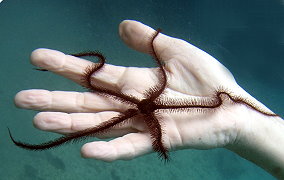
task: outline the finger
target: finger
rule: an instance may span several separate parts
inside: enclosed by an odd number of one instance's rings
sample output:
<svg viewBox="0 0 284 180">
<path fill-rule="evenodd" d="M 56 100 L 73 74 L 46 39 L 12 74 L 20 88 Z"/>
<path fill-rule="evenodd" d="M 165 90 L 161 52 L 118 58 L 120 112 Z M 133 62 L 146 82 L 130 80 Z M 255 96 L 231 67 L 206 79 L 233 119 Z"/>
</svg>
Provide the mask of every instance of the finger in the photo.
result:
<svg viewBox="0 0 284 180">
<path fill-rule="evenodd" d="M 33 51 L 30 58 L 31 60 L 31 64 L 32 64 L 38 67 L 43 68 L 56 73 L 73 80 L 76 82 L 80 82 L 80 78 L 82 74 L 84 69 L 88 66 L 92 64 L 92 62 L 78 58 L 73 56 L 67 55 L 59 51 L 48 49 L 40 48 Z"/>
<path fill-rule="evenodd" d="M 88 92 L 81 93 L 79 92 L 50 91 L 45 90 L 39 90 L 33 89 L 35 90 L 23 90 L 16 94 L 15 99 L 15 105 L 21 108 L 48 111 L 74 112 L 90 112 L 113 111 L 124 111 L 129 108 L 126 104 L 122 104 L 122 103 L 118 101 L 114 101 L 110 98 L 106 98 L 97 94 Z"/>
<path fill-rule="evenodd" d="M 55 73 L 76 82 L 76 83 L 81 84 L 82 82 L 82 78 L 87 67 L 93 64 L 93 62 L 77 57 L 69 55 L 67 55 L 59 51 L 49 49 L 45 49 L 41 48 L 33 51 L 31 55 L 31 63 L 36 66 L 47 70 Z M 114 81 L 112 82 L 117 82 L 120 77 L 124 72 L 126 67 L 116 66 L 105 64 L 103 68 L 103 71 L 105 71 L 104 76 L 108 76 L 112 78 L 108 80 Z M 96 62 L 96 59 L 93 61 Z"/>
<path fill-rule="evenodd" d="M 138 51 L 145 53 L 150 53 L 151 51 L 150 40 L 155 32 L 156 30 L 148 26 L 137 21 L 129 20 L 125 20 L 120 24 L 119 29 L 119 33 L 123 41 L 130 47 Z M 166 61 L 170 59 L 175 55 L 183 51 L 179 49 L 179 47 L 183 49 L 189 45 L 188 43 L 182 40 L 178 39 L 165 35 L 161 33 L 155 38 L 154 43 L 154 47 L 156 52 L 163 61 Z"/>
<path fill-rule="evenodd" d="M 154 41 L 154 47 L 157 54 L 161 61 L 167 61 L 174 60 L 183 61 L 188 64 L 189 68 L 191 66 L 196 67 L 197 65 L 211 63 L 210 65 L 216 63 L 216 59 L 211 56 L 205 52 L 187 42 L 183 40 L 171 37 L 160 33 Z M 130 47 L 140 52 L 147 53 L 151 52 L 151 47 L 149 43 L 151 38 L 156 30 L 148 26 L 136 21 L 130 20 L 125 20 L 120 24 L 119 29 L 119 33 L 123 41 Z"/>
<path fill-rule="evenodd" d="M 132 133 L 126 135 L 122 137 L 117 138 L 108 142 L 101 141 L 88 143 L 83 146 L 81 150 L 81 155 L 86 158 L 92 158 L 100 160 L 109 162 L 117 160 L 127 160 L 135 158 L 146 154 L 152 152 L 151 139 L 148 134 L 142 133 Z"/>
<path fill-rule="evenodd" d="M 155 75 L 153 70 L 146 68 L 129 68 L 111 65 L 105 64 L 103 68 L 96 75 L 93 79 L 97 86 L 101 86 L 105 88 L 120 91 L 134 95 L 141 95 L 142 92 L 145 91 L 145 87 L 148 87 L 154 84 L 153 78 Z M 92 62 L 76 57 L 68 55 L 58 51 L 46 49 L 38 49 L 33 52 L 31 56 L 31 63 L 37 66 L 48 70 L 72 80 L 79 84 L 83 83 L 82 82 L 82 78 L 84 74 L 86 68 L 92 64 Z M 140 81 L 133 81 L 133 79 L 147 79 L 150 81 L 144 81 L 142 87 Z"/>
<path fill-rule="evenodd" d="M 97 126 L 103 122 L 107 121 L 114 117 L 120 113 L 109 111 L 105 112 L 95 113 L 71 113 L 71 114 L 59 112 L 41 112 L 36 115 L 33 122 L 35 127 L 41 130 L 59 133 L 62 134 L 72 133 L 83 130 L 88 128 Z M 101 134 L 95 137 L 104 138 L 112 138 L 122 136 L 128 133 L 139 131 L 132 126 L 132 121 L 128 120 L 121 124 L 112 128 L 112 129 L 105 133 Z"/>
</svg>

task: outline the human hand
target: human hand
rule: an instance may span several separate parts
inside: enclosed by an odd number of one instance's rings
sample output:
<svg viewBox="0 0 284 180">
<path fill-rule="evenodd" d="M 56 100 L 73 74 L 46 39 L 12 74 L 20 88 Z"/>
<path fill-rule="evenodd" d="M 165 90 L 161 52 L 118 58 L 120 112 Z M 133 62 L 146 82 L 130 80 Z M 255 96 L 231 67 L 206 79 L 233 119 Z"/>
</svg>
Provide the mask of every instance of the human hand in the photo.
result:
<svg viewBox="0 0 284 180">
<path fill-rule="evenodd" d="M 184 41 L 159 34 L 154 43 L 155 50 L 159 57 L 164 62 L 168 80 L 168 85 L 162 96 L 184 99 L 191 97 L 210 97 L 218 88 L 229 89 L 234 95 L 248 98 L 255 103 L 261 105 L 242 89 L 238 85 L 228 70 L 215 59 L 203 51 Z M 38 90 L 28 90 L 17 93 L 15 100 L 16 105 L 22 108 L 45 111 L 37 114 L 34 119 L 35 126 L 40 129 L 65 134 L 71 133 L 95 126 L 106 121 L 129 108 L 127 105 L 94 93 L 87 92 L 86 93 Z M 205 110 L 201 113 L 193 111 L 174 113 L 161 113 L 161 118 L 163 130 L 163 143 L 170 150 L 189 148 L 205 149 L 225 146 L 234 143 L 240 131 L 245 124 L 246 116 L 249 110 L 245 105 L 225 102 L 220 109 L 212 110 Z M 84 157 L 100 159 L 106 161 L 111 161 L 119 159 L 130 159 L 152 152 L 152 142 L 146 126 L 142 120 L 136 119 L 113 129 L 98 137 L 103 138 L 116 138 L 108 142 L 98 141 L 85 144 L 82 148 L 82 153 Z M 153 68 L 129 68 L 110 65 L 106 65 L 103 69 L 93 77 L 96 84 L 114 90 L 119 90 L 126 94 L 130 94 L 136 97 L 142 98 L 143 92 L 157 83 L 158 79 Z M 61 53 L 57 51 L 45 49 L 38 49 L 33 52 L 31 58 L 32 64 L 70 79 L 80 84 L 84 71 L 92 62 Z M 134 49 L 145 53 L 150 52 L 149 40 L 155 31 L 151 28 L 135 21 L 123 21 L 120 26 L 120 34 L 125 43 Z"/>
</svg>

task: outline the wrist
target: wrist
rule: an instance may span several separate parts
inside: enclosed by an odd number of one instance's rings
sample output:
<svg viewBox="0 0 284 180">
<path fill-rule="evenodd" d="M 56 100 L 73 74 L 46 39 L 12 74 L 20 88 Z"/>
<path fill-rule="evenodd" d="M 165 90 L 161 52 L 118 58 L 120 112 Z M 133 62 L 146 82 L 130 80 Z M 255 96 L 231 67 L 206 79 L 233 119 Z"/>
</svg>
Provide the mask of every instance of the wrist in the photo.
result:
<svg viewBox="0 0 284 180">
<path fill-rule="evenodd" d="M 230 144 L 226 148 L 238 154 L 244 158 L 252 162 L 261 167 L 276 177 L 280 178 L 284 178 L 284 150 L 283 152 L 284 144 L 284 121 L 279 117 L 270 117 L 262 114 L 252 109 L 245 107 L 246 109 L 242 111 L 242 116 L 240 116 L 240 122 L 238 129 L 238 134 L 235 141 Z"/>
</svg>

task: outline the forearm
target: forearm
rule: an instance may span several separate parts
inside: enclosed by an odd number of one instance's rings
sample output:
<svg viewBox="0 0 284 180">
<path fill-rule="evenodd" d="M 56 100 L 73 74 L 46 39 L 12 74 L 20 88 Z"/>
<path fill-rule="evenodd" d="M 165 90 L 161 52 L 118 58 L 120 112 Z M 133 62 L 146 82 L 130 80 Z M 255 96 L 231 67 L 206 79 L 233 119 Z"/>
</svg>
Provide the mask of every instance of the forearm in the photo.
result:
<svg viewBox="0 0 284 180">
<path fill-rule="evenodd" d="M 252 110 L 249 110 L 249 118 L 245 120 L 244 126 L 240 132 L 239 136 L 235 144 L 227 147 L 230 150 L 238 154 L 244 158 L 252 162 L 261 167 L 279 179 L 284 179 L 284 122 L 282 118 L 278 117 L 269 117 L 261 114 Z"/>
</svg>

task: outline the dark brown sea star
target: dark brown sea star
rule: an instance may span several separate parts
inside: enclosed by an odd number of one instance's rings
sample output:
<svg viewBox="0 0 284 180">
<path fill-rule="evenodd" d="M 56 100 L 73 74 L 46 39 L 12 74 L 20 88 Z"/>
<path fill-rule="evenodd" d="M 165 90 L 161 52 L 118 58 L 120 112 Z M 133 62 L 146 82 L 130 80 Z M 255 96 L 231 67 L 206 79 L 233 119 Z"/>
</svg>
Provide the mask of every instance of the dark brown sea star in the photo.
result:
<svg viewBox="0 0 284 180">
<path fill-rule="evenodd" d="M 162 119 L 158 114 L 165 111 L 172 112 L 179 112 L 186 111 L 190 112 L 193 109 L 198 109 L 201 111 L 207 109 L 215 109 L 219 107 L 223 104 L 224 100 L 228 100 L 233 103 L 238 103 L 243 104 L 252 109 L 267 116 L 277 116 L 276 114 L 264 111 L 253 103 L 246 99 L 238 96 L 234 96 L 228 91 L 220 89 L 215 91 L 210 98 L 208 97 L 202 100 L 197 99 L 191 100 L 176 98 L 163 98 L 162 95 L 167 86 L 167 76 L 161 60 L 155 50 L 153 43 L 155 39 L 159 34 L 161 30 L 159 28 L 153 35 L 149 41 L 149 45 L 151 48 L 151 54 L 153 58 L 158 66 L 157 70 L 158 72 L 157 76 L 159 81 L 157 84 L 151 87 L 143 93 L 144 98 L 142 100 L 133 96 L 125 94 L 120 91 L 115 91 L 99 86 L 94 85 L 91 80 L 91 77 L 96 75 L 103 67 L 105 63 L 105 58 L 100 52 L 85 52 L 72 55 L 79 57 L 88 56 L 96 56 L 100 61 L 86 68 L 82 81 L 83 86 L 90 90 L 90 91 L 98 94 L 121 102 L 129 105 L 129 109 L 110 119 L 94 127 L 88 128 L 84 130 L 73 133 L 71 133 L 53 140 L 40 144 L 30 144 L 17 141 L 13 138 L 9 129 L 10 138 L 11 138 L 15 145 L 28 150 L 43 150 L 52 148 L 71 142 L 75 142 L 107 132 L 112 128 L 120 125 L 131 118 L 132 119 L 138 116 L 143 118 L 151 137 L 153 150 L 159 154 L 159 156 L 166 160 L 170 159 L 168 153 L 169 149 L 163 144 L 163 137 L 164 133 L 161 125 Z"/>
</svg>

